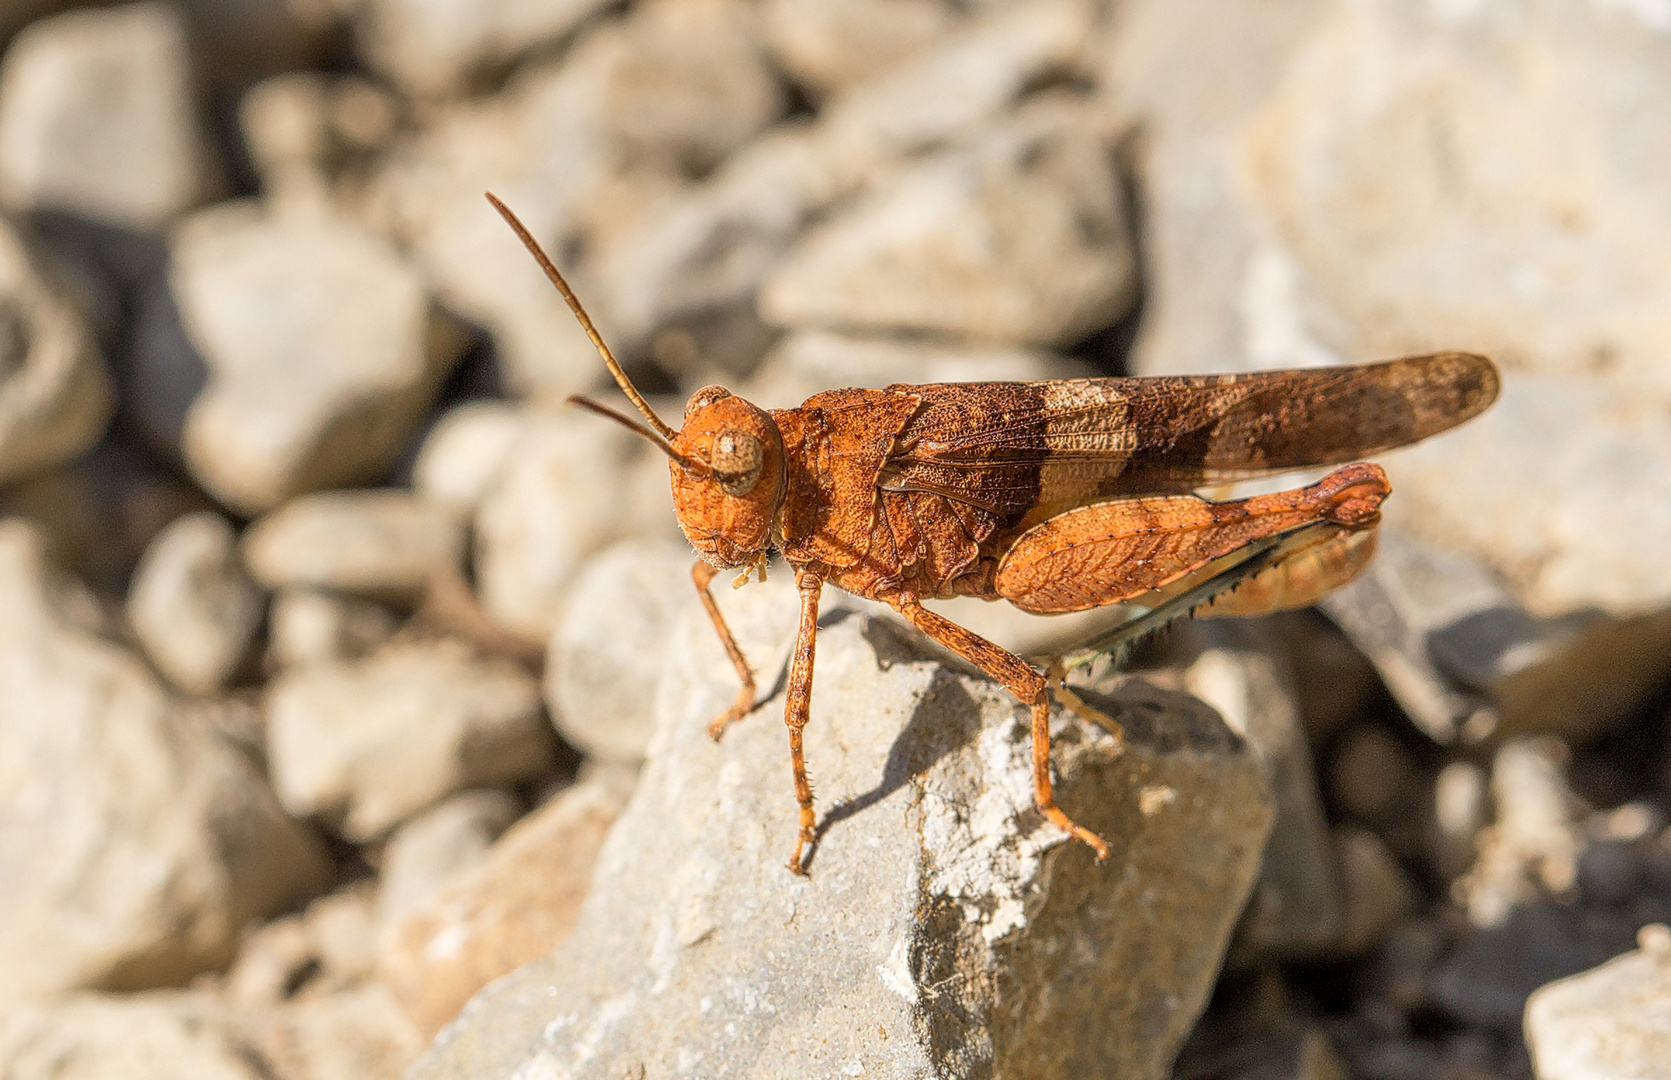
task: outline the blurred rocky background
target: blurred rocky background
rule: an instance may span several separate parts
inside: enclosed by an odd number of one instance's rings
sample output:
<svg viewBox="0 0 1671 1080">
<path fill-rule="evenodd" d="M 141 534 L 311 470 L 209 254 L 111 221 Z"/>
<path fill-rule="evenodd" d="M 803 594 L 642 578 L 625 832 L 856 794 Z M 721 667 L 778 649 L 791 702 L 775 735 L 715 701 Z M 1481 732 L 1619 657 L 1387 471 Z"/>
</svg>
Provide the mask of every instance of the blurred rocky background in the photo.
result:
<svg viewBox="0 0 1671 1080">
<path fill-rule="evenodd" d="M 1653 0 L 201 0 L 101 7 L 0 2 L 0 1075 L 4 1080 L 793 1077 L 1101 1077 L 1195 1080 L 1589 1080 L 1671 1076 L 1671 248 L 1671 5 Z M 1126 727 L 1124 751 L 1097 725 L 1064 713 L 1054 761 L 1063 805 L 1115 846 L 1100 868 L 1032 810 L 1024 709 L 871 607 L 827 594 L 808 751 L 825 821 L 808 880 L 782 868 L 794 829 L 780 697 L 796 602 L 786 574 L 719 597 L 757 669 L 765 703 L 716 746 L 703 731 L 737 686 L 693 593 L 659 455 L 618 428 L 556 404 L 573 391 L 614 392 L 570 314 L 481 194 L 510 203 L 566 270 L 633 375 L 670 421 L 710 381 L 778 408 L 835 385 L 1311 366 L 1450 347 L 1492 354 L 1507 376 L 1497 407 L 1459 432 L 1386 459 L 1396 489 L 1378 562 L 1319 611 L 1174 628 L 1124 672 L 1095 670 L 1079 694 Z M 1034 656 L 1084 635 L 1097 619 L 1037 620 L 975 602 L 944 611 Z"/>
</svg>

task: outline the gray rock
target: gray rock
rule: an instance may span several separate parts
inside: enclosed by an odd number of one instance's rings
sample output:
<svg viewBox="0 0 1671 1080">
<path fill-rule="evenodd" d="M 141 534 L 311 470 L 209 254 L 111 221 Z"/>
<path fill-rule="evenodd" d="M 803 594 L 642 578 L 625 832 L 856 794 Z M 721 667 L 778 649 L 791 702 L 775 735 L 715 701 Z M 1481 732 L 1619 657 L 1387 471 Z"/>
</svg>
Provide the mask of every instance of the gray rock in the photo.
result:
<svg viewBox="0 0 1671 1080">
<path fill-rule="evenodd" d="M 271 604 L 268 657 L 275 669 L 304 664 L 355 659 L 371 651 L 392 636 L 398 627 L 397 617 L 390 609 L 376 602 L 309 589 L 280 589 Z"/>
<path fill-rule="evenodd" d="M 745 0 L 650 0 L 636 6 L 624 22 L 625 50 L 606 81 L 604 121 L 608 135 L 630 156 L 666 156 L 696 173 L 705 171 L 776 119 L 785 106 L 784 94 L 764 55 L 759 32 L 757 7 Z"/>
<path fill-rule="evenodd" d="M 556 42 L 606 5 L 602 0 L 498 0 L 437 3 L 432 0 L 369 0 L 358 6 L 357 42 L 368 63 L 407 93 L 421 97 L 450 97 L 462 89 L 469 76 L 490 65 L 501 65 L 541 45 Z"/>
<path fill-rule="evenodd" d="M 55 577 L 44 561 L 40 533 L 16 519 L 0 524 L 0 679 L 7 688 L 0 705 L 0 876 L 9 883 L 0 893 L 0 1003 L 88 985 L 121 988 L 168 985 L 229 960 L 244 924 L 320 887 L 329 872 L 315 839 L 289 820 L 243 755 L 192 719 L 135 656 L 85 630 L 91 598 Z"/>
<path fill-rule="evenodd" d="M 1302 726 L 1291 678 L 1257 624 L 1238 621 L 1193 624 L 1187 629 L 1199 652 L 1184 673 L 1184 687 L 1217 710 L 1228 726 L 1246 741 L 1268 773 L 1277 811 L 1254 887 L 1237 928 L 1229 963 L 1240 968 L 1275 959 L 1312 957 L 1336 944 L 1345 930 L 1347 902 L 1323 810 L 1310 751 Z"/>
<path fill-rule="evenodd" d="M 197 126 L 185 26 L 176 8 L 160 3 L 145 3 L 67 14 L 36 22 L 17 36 L 0 67 L 0 200 L 13 210 L 54 209 L 133 229 L 159 229 L 208 193 L 213 166 Z"/>
<path fill-rule="evenodd" d="M 617 761 L 640 761 L 653 731 L 658 677 L 679 645 L 667 632 L 683 611 L 699 603 L 690 574 L 694 558 L 688 545 L 627 540 L 614 545 L 588 560 L 577 572 L 547 654 L 545 696 L 555 724 L 567 742 L 589 755 Z M 768 655 L 760 678 L 770 681 L 776 672 L 769 664 L 783 659 Z M 721 581 L 717 592 L 730 592 Z"/>
<path fill-rule="evenodd" d="M 1373 832 L 1355 827 L 1339 827 L 1332 834 L 1344 895 L 1344 924 L 1339 939 L 1332 946 L 1331 952 L 1340 956 L 1360 956 L 1377 947 L 1388 934 L 1416 911 L 1420 897 L 1415 886 L 1408 878 L 1382 840 Z"/>
<path fill-rule="evenodd" d="M 525 426 L 523 409 L 514 403 L 497 401 L 474 401 L 448 410 L 425 437 L 412 470 L 413 487 L 424 499 L 468 516 L 473 512 L 507 466 L 514 447 Z"/>
<path fill-rule="evenodd" d="M 616 538 L 629 535 L 677 538 L 665 458 L 645 441 L 602 419 L 571 410 L 530 413 L 530 422 L 510 453 L 507 466 L 480 505 L 475 517 L 475 576 L 482 607 L 497 624 L 538 641 L 546 640 L 558 622 L 571 576 L 586 557 Z"/>
<path fill-rule="evenodd" d="M 1387 527 L 1382 530 L 1377 556 L 1362 576 L 1324 600 L 1321 607 L 1369 658 L 1405 711 L 1423 731 L 1440 743 L 1477 741 L 1496 732 L 1507 735 L 1555 732 L 1583 741 L 1629 715 L 1653 692 L 1665 670 L 1664 653 L 1671 641 L 1671 618 L 1659 612 L 1614 620 L 1589 609 L 1540 618 L 1527 610 L 1502 580 L 1476 559 Z M 1400 487 L 1397 497 L 1421 495 Z"/>
<path fill-rule="evenodd" d="M 589 388 L 603 373 L 592 348 L 565 305 L 511 231 L 481 196 L 491 190 L 512 208 L 568 274 L 576 269 L 565 257 L 565 239 L 575 232 L 577 216 L 620 170 L 619 155 L 603 132 L 604 85 L 625 48 L 618 24 L 611 21 L 583 35 L 558 63 L 532 65 L 519 72 L 503 91 L 482 102 L 444 105 L 434 120 L 386 155 L 374 186 L 389 225 L 413 253 L 438 297 L 450 308 L 491 332 L 510 389 L 563 395 Z M 606 309 L 594 313 L 606 340 L 617 340 Z M 590 293 L 576 276 L 583 299 Z"/>
<path fill-rule="evenodd" d="M 1063 95 L 1035 102 L 970 147 L 952 149 L 904 169 L 809 231 L 760 287 L 759 310 L 766 321 L 784 326 L 897 329 L 959 335 L 979 340 L 1041 345 L 1068 344 L 1121 319 L 1136 301 L 1136 275 L 1124 203 L 1108 139 L 1095 113 Z"/>
<path fill-rule="evenodd" d="M 848 89 L 828 103 L 821 116 L 821 127 L 834 157 L 850 169 L 871 168 L 972 134 L 1001 115 L 1031 87 L 1058 77 L 1084 73 L 1089 47 L 1096 40 L 1097 7 L 1083 0 L 1035 0 L 993 5 L 914 57 Z"/>
<path fill-rule="evenodd" d="M 456 571 L 462 562 L 464 539 L 461 522 L 445 508 L 401 489 L 320 492 L 295 498 L 251 526 L 243 541 L 244 559 L 255 579 L 268 589 L 296 588 L 319 589 L 394 599 L 415 599 L 436 575 Z"/>
<path fill-rule="evenodd" d="M 1032 798 L 1025 710 L 996 685 L 927 659 L 919 641 L 885 623 L 854 615 L 822 628 L 807 755 L 820 787 L 825 827 L 808 879 L 796 879 L 782 866 L 795 828 L 781 728 L 768 710 L 738 723 L 718 747 L 705 734 L 706 722 L 734 696 L 730 667 L 699 643 L 665 675 L 649 763 L 632 802 L 604 848 L 581 920 L 562 948 L 481 993 L 409 1075 L 415 1080 L 514 1073 L 612 1077 L 637 1068 L 652 1074 L 959 1076 L 1162 1076 L 1209 992 L 1228 933 L 1254 875 L 1272 814 L 1260 766 L 1244 745 L 1198 702 L 1135 685 L 1105 704 L 1126 726 L 1125 750 L 1097 730 L 1066 721 L 1053 749 L 1061 803 L 1111 841 L 1115 863 L 1101 867 L 1036 814 Z M 709 632 L 697 611 L 680 633 Z"/>
<path fill-rule="evenodd" d="M 419 276 L 388 243 L 344 219 L 300 214 L 268 217 L 251 204 L 231 203 L 201 212 L 183 222 L 172 235 L 171 284 L 186 330 L 210 370 L 209 382 L 189 409 L 184 432 L 184 455 L 195 478 L 225 504 L 247 513 L 267 510 L 297 493 L 372 480 L 389 467 L 458 354 L 463 338 L 432 311 Z"/>
<path fill-rule="evenodd" d="M 428 1036 L 451 1020 L 468 999 L 487 983 L 551 952 L 570 933 L 590 886 L 598 853 L 631 788 L 601 775 L 568 788 L 511 828 L 478 865 L 462 873 L 387 929 L 378 970 L 416 1026 Z"/>
<path fill-rule="evenodd" d="M 1538 1080 L 1608 1080 L 1625 1077 L 1655 1080 L 1671 1077 L 1671 1026 L 1667 1022 L 1666 1002 L 1671 996 L 1671 930 L 1658 924 L 1642 928 L 1638 936 L 1639 950 L 1616 958 L 1597 968 L 1541 987 L 1527 1003 L 1523 1026 Z"/>
<path fill-rule="evenodd" d="M 1502 926 L 1514 909 L 1548 892 L 1559 893 L 1573 887 L 1584 838 L 1575 821 L 1577 805 L 1565 779 L 1566 748 L 1556 739 L 1513 740 L 1500 748 L 1492 761 L 1491 792 L 1496 810 L 1495 821 L 1479 833 L 1476 862 L 1454 889 L 1475 925 L 1489 927 Z"/>
<path fill-rule="evenodd" d="M 762 6 L 764 36 L 776 61 L 810 94 L 819 99 L 885 71 L 935 43 L 958 23 L 957 8 L 943 0 L 768 0 Z"/>
<path fill-rule="evenodd" d="M 0 1014 L 0 1060 L 6 1061 L 9 1078 L 21 1080 L 266 1080 L 271 1076 L 245 1036 L 238 1031 L 219 1002 L 206 993 L 196 992 L 119 996 L 86 994 L 13 1008 Z"/>
<path fill-rule="evenodd" d="M 293 815 L 322 815 L 348 839 L 371 840 L 433 803 L 463 788 L 507 783 L 542 772 L 552 760 L 551 736 L 540 712 L 538 685 L 522 668 L 503 660 L 478 659 L 458 641 L 392 643 L 363 661 L 343 664 L 320 663 L 289 669 L 268 685 L 268 760 L 280 799 Z"/>
<path fill-rule="evenodd" d="M 433 897 L 446 882 L 479 863 L 493 843 L 520 815 L 523 807 L 509 793 L 496 790 L 475 790 L 455 795 L 402 824 L 391 834 L 382 851 L 378 882 L 377 915 L 380 927 L 386 930 Z"/>
<path fill-rule="evenodd" d="M 261 618 L 264 597 L 245 574 L 238 555 L 236 535 L 230 523 L 214 512 L 202 511 L 176 519 L 152 541 L 135 572 L 127 602 L 128 622 L 153 662 L 178 687 L 192 694 L 209 695 L 222 688 L 246 653 Z"/>
<path fill-rule="evenodd" d="M 68 300 L 40 278 L 15 231 L 0 222 L 0 484 L 11 483 L 86 453 L 101 436 L 114 409 L 111 382 L 87 326 Z"/>
</svg>

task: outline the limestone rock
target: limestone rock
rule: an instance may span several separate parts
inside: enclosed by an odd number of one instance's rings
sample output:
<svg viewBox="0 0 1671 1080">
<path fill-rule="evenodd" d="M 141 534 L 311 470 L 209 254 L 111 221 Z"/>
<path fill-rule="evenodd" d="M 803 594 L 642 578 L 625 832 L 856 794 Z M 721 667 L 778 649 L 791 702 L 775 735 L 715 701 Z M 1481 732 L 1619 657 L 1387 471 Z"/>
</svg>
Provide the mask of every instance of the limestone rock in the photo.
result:
<svg viewBox="0 0 1671 1080">
<path fill-rule="evenodd" d="M 397 618 L 390 609 L 376 602 L 309 589 L 280 589 L 272 602 L 270 618 L 268 658 L 275 669 L 301 664 L 355 659 L 371 651 L 392 636 L 397 628 Z"/>
<path fill-rule="evenodd" d="M 1377 557 L 1357 580 L 1324 600 L 1321 607 L 1371 661 L 1404 710 L 1423 731 L 1440 743 L 1478 740 L 1492 734 L 1560 733 L 1577 740 L 1588 739 L 1631 713 L 1654 692 L 1666 669 L 1664 657 L 1671 642 L 1671 618 L 1660 612 L 1610 619 L 1592 610 L 1540 617 L 1527 610 L 1500 576 L 1468 554 L 1419 540 L 1392 526 L 1382 528 Z M 1419 503 L 1427 497 L 1416 484 L 1398 488 L 1398 498 Z M 1582 552 L 1570 547 L 1564 557 L 1575 558 Z M 1429 479 L 1439 488 L 1437 468 Z M 1589 489 L 1581 483 L 1564 492 Z M 1405 517 L 1421 517 L 1417 508 Z"/>
<path fill-rule="evenodd" d="M 292 1002 L 275 1011 L 242 1018 L 240 1025 L 275 1080 L 396 1080 L 422 1049 L 421 1039 L 386 988 L 373 982 L 360 987 Z"/>
<path fill-rule="evenodd" d="M 229 959 L 244 924 L 320 887 L 329 871 L 314 839 L 288 819 L 243 755 L 192 719 L 136 657 L 83 629 L 90 599 L 53 577 L 43 560 L 41 536 L 16 519 L 0 525 L 0 679 L 8 689 L 0 701 L 0 876 L 10 884 L 0 892 L 0 1002 L 84 986 L 123 988 L 168 985 Z"/>
<path fill-rule="evenodd" d="M 700 174 L 774 120 L 784 108 L 784 96 L 761 48 L 756 5 L 741 0 L 650 0 L 637 6 L 625 21 L 626 49 L 606 83 L 605 126 L 628 155 L 665 155 Z"/>
<path fill-rule="evenodd" d="M 305 491 L 372 480 L 388 468 L 459 352 L 462 340 L 432 313 L 422 281 L 388 243 L 353 224 L 325 216 L 266 217 L 252 205 L 232 203 L 201 212 L 182 223 L 173 234 L 171 284 L 186 330 L 210 370 L 210 381 L 189 409 L 183 448 L 194 477 L 222 502 L 245 513 L 261 512 Z"/>
<path fill-rule="evenodd" d="M 1646 465 L 1668 454 L 1663 403 L 1671 399 L 1671 340 L 1659 315 L 1654 284 L 1671 273 L 1660 237 L 1671 234 L 1665 147 L 1636 137 L 1641 118 L 1671 98 L 1671 44 L 1649 21 L 1606 6 L 1563 0 L 1531 11 L 1499 0 L 1429 9 L 1385 1 L 1297 0 L 1289 5 L 1139 2 L 1120 9 L 1104 84 L 1144 132 L 1137 168 L 1146 197 L 1144 330 L 1133 363 L 1144 374 L 1307 365 L 1463 346 L 1493 355 L 1505 366 L 1504 399 L 1480 420 L 1393 463 L 1389 520 L 1456 548 L 1493 570 L 1518 605 L 1540 619 L 1596 608 L 1627 619 L 1664 610 L 1671 599 L 1671 573 L 1654 557 L 1667 538 L 1663 471 Z M 1609 650 L 1627 688 L 1664 677 L 1663 625 Z"/>
<path fill-rule="evenodd" d="M 509 402 L 475 401 L 448 410 L 425 437 L 412 470 L 414 490 L 429 501 L 466 515 L 471 514 L 509 463 L 511 452 L 525 425 L 522 408 Z"/>
<path fill-rule="evenodd" d="M 586 562 L 577 573 L 547 654 L 545 694 L 554 722 L 565 740 L 585 753 L 607 759 L 630 761 L 641 759 L 653 729 L 656 688 L 671 651 L 678 647 L 666 631 L 683 610 L 699 602 L 690 575 L 693 558 L 688 545 L 628 541 L 613 545 Z M 760 673 L 766 679 L 773 678 L 770 670 Z"/>
<path fill-rule="evenodd" d="M 808 232 L 761 286 L 759 308 L 767 322 L 794 327 L 879 328 L 961 335 L 973 339 L 1036 345 L 1069 344 L 1124 317 L 1136 299 L 1135 266 L 1122 195 L 1110 147 L 1091 116 L 1070 98 L 1055 97 L 1035 104 L 970 147 L 950 150 L 903 170 Z"/>
<path fill-rule="evenodd" d="M 154 663 L 176 686 L 192 694 L 209 695 L 223 687 L 248 649 L 262 613 L 263 596 L 246 575 L 238 558 L 236 536 L 229 522 L 214 512 L 202 511 L 178 518 L 152 541 L 135 572 L 127 603 L 128 621 Z"/>
<path fill-rule="evenodd" d="M 1135 685 L 1102 702 L 1126 728 L 1123 754 L 1107 734 L 1071 721 L 1060 727 L 1053 753 L 1061 804 L 1111 841 L 1113 861 L 1105 867 L 1043 820 L 1032 804 L 1026 711 L 998 686 L 926 658 L 919 640 L 884 623 L 853 615 L 822 628 L 806 753 L 821 794 L 824 831 L 806 880 L 783 868 L 795 825 L 782 728 L 767 714 L 744 719 L 716 746 L 705 735 L 706 720 L 733 697 L 730 668 L 714 652 L 696 646 L 664 676 L 649 763 L 632 801 L 598 857 L 594 889 L 564 946 L 482 992 L 412 1071 L 413 1079 L 541 1073 L 613 1077 L 629 1070 L 763 1076 L 1162 1076 L 1210 990 L 1230 928 L 1255 872 L 1272 813 L 1260 768 L 1243 743 L 1198 702 Z M 680 631 L 705 630 L 700 611 Z"/>
<path fill-rule="evenodd" d="M 35 23 L 16 36 L 0 66 L 0 198 L 13 210 L 57 209 L 132 229 L 158 229 L 207 194 L 212 166 L 195 115 L 185 24 L 175 8 L 161 3 L 142 3 L 61 15 Z"/>
<path fill-rule="evenodd" d="M 292 814 L 325 816 L 350 840 L 371 840 L 441 798 L 467 787 L 510 782 L 539 773 L 552 760 L 551 736 L 540 712 L 537 682 L 508 661 L 477 659 L 457 641 L 393 643 L 362 661 L 291 668 L 268 685 L 268 760 L 281 801 Z"/>
<path fill-rule="evenodd" d="M 479 863 L 497 838 L 520 816 L 523 807 L 507 792 L 495 790 L 474 790 L 455 795 L 402 824 L 391 835 L 383 848 L 378 877 L 377 918 L 381 928 L 393 927 L 409 912 L 423 905 L 451 879 Z"/>
<path fill-rule="evenodd" d="M 584 558 L 616 538 L 627 535 L 677 537 L 665 458 L 643 440 L 599 418 L 572 410 L 536 413 L 510 453 L 508 465 L 481 503 L 475 517 L 475 575 L 482 607 L 499 625 L 537 640 L 545 640 L 556 626 L 571 577 Z"/>
<path fill-rule="evenodd" d="M 513 827 L 490 850 L 481 863 L 441 889 L 388 928 L 379 971 L 416 1025 L 427 1035 L 441 1029 L 476 991 L 491 981 L 549 953 L 569 934 L 592 880 L 593 865 L 605 837 L 619 815 L 629 789 L 607 779 L 593 779 L 566 790 Z"/>
<path fill-rule="evenodd" d="M 769 0 L 762 7 L 765 37 L 776 60 L 805 88 L 820 98 L 891 68 L 936 41 L 957 23 L 956 8 L 943 0 Z"/>
<path fill-rule="evenodd" d="M 1534 993 L 1525 1010 L 1525 1034 L 1539 1080 L 1607 1080 L 1624 1077 L 1658 1080 L 1671 1075 L 1671 1024 L 1665 1004 L 1671 996 L 1671 931 L 1658 923 L 1640 930 L 1639 949 L 1589 971 L 1547 985 Z"/>
<path fill-rule="evenodd" d="M 0 223 L 0 484 L 8 484 L 78 456 L 90 449 L 102 434 L 114 408 L 110 380 L 87 327 L 69 301 L 39 278 L 18 236 L 8 224 Z"/>
<path fill-rule="evenodd" d="M 431 0 L 370 0 L 359 6 L 357 36 L 361 52 L 373 68 L 387 76 L 406 93 L 421 97 L 441 97 L 454 95 L 472 74 L 487 66 L 503 64 L 540 45 L 557 41 L 606 5 L 602 0 L 493 0 L 484 4 L 478 0 L 436 3 Z"/>
<path fill-rule="evenodd" d="M 50 1002 L 33 1003 L 0 1013 L 0 1061 L 5 1061 L 9 1080 L 232 1080 L 267 1080 L 271 1076 L 219 1003 L 207 994 L 195 992 L 120 996 L 85 994 Z"/>
<path fill-rule="evenodd" d="M 462 560 L 464 538 L 460 522 L 444 508 L 398 488 L 373 491 L 319 492 L 297 498 L 256 522 L 244 538 L 244 556 L 253 576 L 268 589 L 309 588 L 388 598 L 415 598 L 437 574 L 457 570 Z"/>
</svg>

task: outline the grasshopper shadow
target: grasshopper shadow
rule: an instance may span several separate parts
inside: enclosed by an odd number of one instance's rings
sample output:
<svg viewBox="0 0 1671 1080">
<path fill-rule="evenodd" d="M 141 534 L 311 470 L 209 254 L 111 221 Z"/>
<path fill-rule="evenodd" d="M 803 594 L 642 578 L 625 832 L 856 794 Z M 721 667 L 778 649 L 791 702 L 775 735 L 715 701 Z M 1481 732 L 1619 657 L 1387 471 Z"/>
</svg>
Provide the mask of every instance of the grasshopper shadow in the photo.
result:
<svg viewBox="0 0 1671 1080">
<path fill-rule="evenodd" d="M 913 779 L 927 772 L 941 759 L 975 742 L 982 727 L 982 708 L 963 685 L 960 666 L 937 668 L 930 684 L 917 703 L 905 725 L 890 746 L 879 780 L 871 789 L 843 799 L 830 807 L 818 824 L 805 864 L 810 869 L 830 829 L 889 798 Z M 937 651 L 910 631 L 873 618 L 867 622 L 863 632 L 884 669 L 900 662 L 929 662 L 942 660 Z M 831 622 L 856 614 L 843 612 Z"/>
</svg>

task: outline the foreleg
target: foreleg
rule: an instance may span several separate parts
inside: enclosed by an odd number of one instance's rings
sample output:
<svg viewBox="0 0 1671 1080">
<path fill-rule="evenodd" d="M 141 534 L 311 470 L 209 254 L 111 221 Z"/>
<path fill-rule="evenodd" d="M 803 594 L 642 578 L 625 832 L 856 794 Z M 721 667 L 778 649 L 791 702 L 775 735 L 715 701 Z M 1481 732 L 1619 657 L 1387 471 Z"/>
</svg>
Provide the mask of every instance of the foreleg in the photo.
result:
<svg viewBox="0 0 1671 1080">
<path fill-rule="evenodd" d="M 711 722 L 708 729 L 711 737 L 718 741 L 727 726 L 752 711 L 756 703 L 757 688 L 754 674 L 710 591 L 710 585 L 718 570 L 699 558 L 692 567 L 691 575 L 699 596 L 742 684 L 734 704 Z"/>
</svg>

